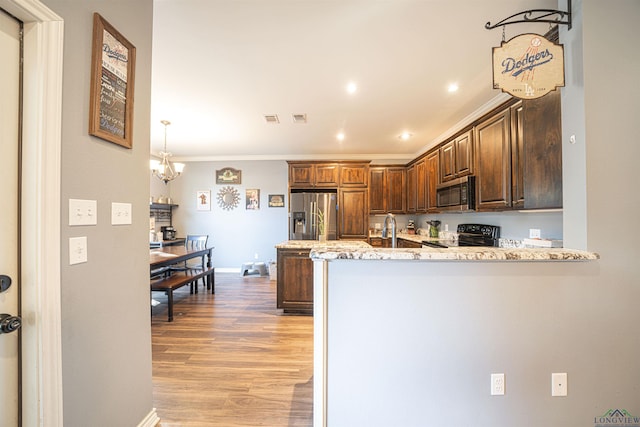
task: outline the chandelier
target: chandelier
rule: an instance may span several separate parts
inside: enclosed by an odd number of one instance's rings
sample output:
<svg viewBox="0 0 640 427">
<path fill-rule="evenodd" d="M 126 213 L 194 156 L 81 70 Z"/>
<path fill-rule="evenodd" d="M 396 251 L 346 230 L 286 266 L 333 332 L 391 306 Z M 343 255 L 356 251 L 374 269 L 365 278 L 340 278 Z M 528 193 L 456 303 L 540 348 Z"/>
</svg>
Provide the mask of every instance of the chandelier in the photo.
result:
<svg viewBox="0 0 640 427">
<path fill-rule="evenodd" d="M 162 160 L 150 160 L 150 167 L 153 175 L 160 179 L 166 184 L 181 175 L 185 165 L 182 163 L 175 163 L 171 164 L 169 160 L 172 155 L 171 153 L 167 151 L 167 126 L 171 124 L 168 120 L 161 120 L 161 123 L 165 126 L 164 135 L 164 149 L 159 154 Z"/>
</svg>

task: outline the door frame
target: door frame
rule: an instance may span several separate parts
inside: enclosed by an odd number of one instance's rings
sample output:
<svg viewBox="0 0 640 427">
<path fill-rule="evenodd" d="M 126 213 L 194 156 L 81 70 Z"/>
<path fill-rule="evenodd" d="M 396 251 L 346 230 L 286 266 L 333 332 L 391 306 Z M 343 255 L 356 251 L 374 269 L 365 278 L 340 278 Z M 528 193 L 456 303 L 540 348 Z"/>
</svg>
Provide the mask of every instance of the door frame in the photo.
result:
<svg viewBox="0 0 640 427">
<path fill-rule="evenodd" d="M 63 20 L 37 0 L 0 0 L 0 6 L 24 23 L 24 56 L 23 79 L 21 192 L 21 277 L 23 326 L 22 331 L 22 361 L 23 425 L 63 427 L 63 417 L 60 286 L 60 178 L 63 48 Z"/>
</svg>

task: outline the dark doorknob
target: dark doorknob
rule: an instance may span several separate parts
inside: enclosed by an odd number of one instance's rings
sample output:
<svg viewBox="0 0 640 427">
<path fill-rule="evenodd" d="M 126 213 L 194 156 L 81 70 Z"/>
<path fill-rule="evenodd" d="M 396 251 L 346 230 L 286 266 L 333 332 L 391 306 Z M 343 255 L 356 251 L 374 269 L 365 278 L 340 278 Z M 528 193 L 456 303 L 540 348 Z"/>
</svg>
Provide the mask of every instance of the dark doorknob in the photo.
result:
<svg viewBox="0 0 640 427">
<path fill-rule="evenodd" d="M 13 332 L 21 327 L 21 318 L 16 316 L 12 316 L 8 314 L 2 313 L 0 316 L 0 334 L 5 333 L 9 333 Z"/>
<path fill-rule="evenodd" d="M 0 293 L 5 291 L 8 290 L 11 285 L 12 281 L 10 276 L 4 275 L 0 275 Z"/>
</svg>

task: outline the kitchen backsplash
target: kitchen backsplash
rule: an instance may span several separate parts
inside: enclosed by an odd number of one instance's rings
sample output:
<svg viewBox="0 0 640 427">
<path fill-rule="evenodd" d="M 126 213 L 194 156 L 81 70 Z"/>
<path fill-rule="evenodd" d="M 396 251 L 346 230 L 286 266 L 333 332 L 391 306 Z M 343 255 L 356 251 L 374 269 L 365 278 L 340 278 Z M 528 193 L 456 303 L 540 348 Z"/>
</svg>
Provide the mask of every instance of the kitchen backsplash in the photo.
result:
<svg viewBox="0 0 640 427">
<path fill-rule="evenodd" d="M 440 230 L 444 230 L 446 223 L 450 231 L 455 231 L 458 224 L 465 223 L 474 223 L 501 226 L 501 237 L 504 242 L 505 247 L 522 247 L 523 240 L 529 237 L 529 229 L 541 229 L 541 238 L 562 240 L 563 215 L 561 211 L 544 212 L 528 211 L 520 211 L 516 212 L 478 213 L 434 214 L 408 215 L 396 215 L 397 230 L 405 230 L 410 219 L 414 219 L 416 229 L 423 228 L 428 228 L 426 222 L 430 220 L 441 220 Z M 375 228 L 375 224 L 379 224 L 382 228 L 385 219 L 385 215 L 370 216 L 370 228 Z"/>
</svg>

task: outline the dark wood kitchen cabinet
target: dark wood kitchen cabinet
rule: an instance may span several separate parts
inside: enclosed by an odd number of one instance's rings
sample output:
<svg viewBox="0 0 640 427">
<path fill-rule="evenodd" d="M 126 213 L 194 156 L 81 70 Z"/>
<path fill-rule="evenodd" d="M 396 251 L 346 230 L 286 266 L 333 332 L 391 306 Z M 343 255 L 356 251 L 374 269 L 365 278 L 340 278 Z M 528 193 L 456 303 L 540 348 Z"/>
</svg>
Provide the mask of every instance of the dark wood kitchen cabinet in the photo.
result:
<svg viewBox="0 0 640 427">
<path fill-rule="evenodd" d="M 436 192 L 437 186 L 440 182 L 440 174 L 439 170 L 440 166 L 439 150 L 437 149 L 427 155 L 425 159 L 426 165 L 426 211 L 430 213 L 438 213 Z"/>
<path fill-rule="evenodd" d="M 346 163 L 340 164 L 339 182 L 340 187 L 367 187 L 369 178 L 369 162 L 364 163 Z"/>
<path fill-rule="evenodd" d="M 415 164 L 413 164 L 408 166 L 406 171 L 407 207 L 407 213 L 415 213 L 417 206 L 416 202 L 417 200 L 417 188 L 416 173 Z"/>
<path fill-rule="evenodd" d="M 423 158 L 415 164 L 416 196 L 416 213 L 426 213 L 427 207 L 426 195 L 427 189 L 426 161 L 424 158 Z"/>
<path fill-rule="evenodd" d="M 440 148 L 440 181 L 444 182 L 473 173 L 474 162 L 473 141 L 473 130 L 469 129 L 451 140 L 443 144 Z"/>
<path fill-rule="evenodd" d="M 422 248 L 422 243 L 411 240 L 401 238 L 397 238 L 397 247 L 400 248 Z"/>
<path fill-rule="evenodd" d="M 541 209 L 562 208 L 562 135 L 560 90 L 558 89 L 540 98 L 523 101 L 523 110 L 524 164 L 524 209 Z"/>
<path fill-rule="evenodd" d="M 289 162 L 289 186 L 293 188 L 338 187 L 339 167 L 339 163 L 320 163 L 298 162 Z"/>
<path fill-rule="evenodd" d="M 404 166 L 370 166 L 369 189 L 369 213 L 373 215 L 377 214 L 394 213 L 404 213 L 406 210 L 406 170 Z"/>
<path fill-rule="evenodd" d="M 511 142 L 510 109 L 506 108 L 482 122 L 475 127 L 476 187 L 476 210 L 503 210 L 511 207 Z"/>
<path fill-rule="evenodd" d="M 282 309 L 286 312 L 290 311 L 312 313 L 313 307 L 313 262 L 309 257 L 310 249 L 277 249 L 277 308 Z"/>
<path fill-rule="evenodd" d="M 369 213 L 368 200 L 368 188 L 339 188 L 338 225 L 338 239 L 357 239 L 366 240 L 368 237 L 368 217 Z"/>
<path fill-rule="evenodd" d="M 523 131 L 524 117 L 523 101 L 519 101 L 514 105 L 510 107 L 511 143 L 511 195 L 512 199 L 511 206 L 515 209 L 524 209 L 524 138 Z"/>
</svg>

